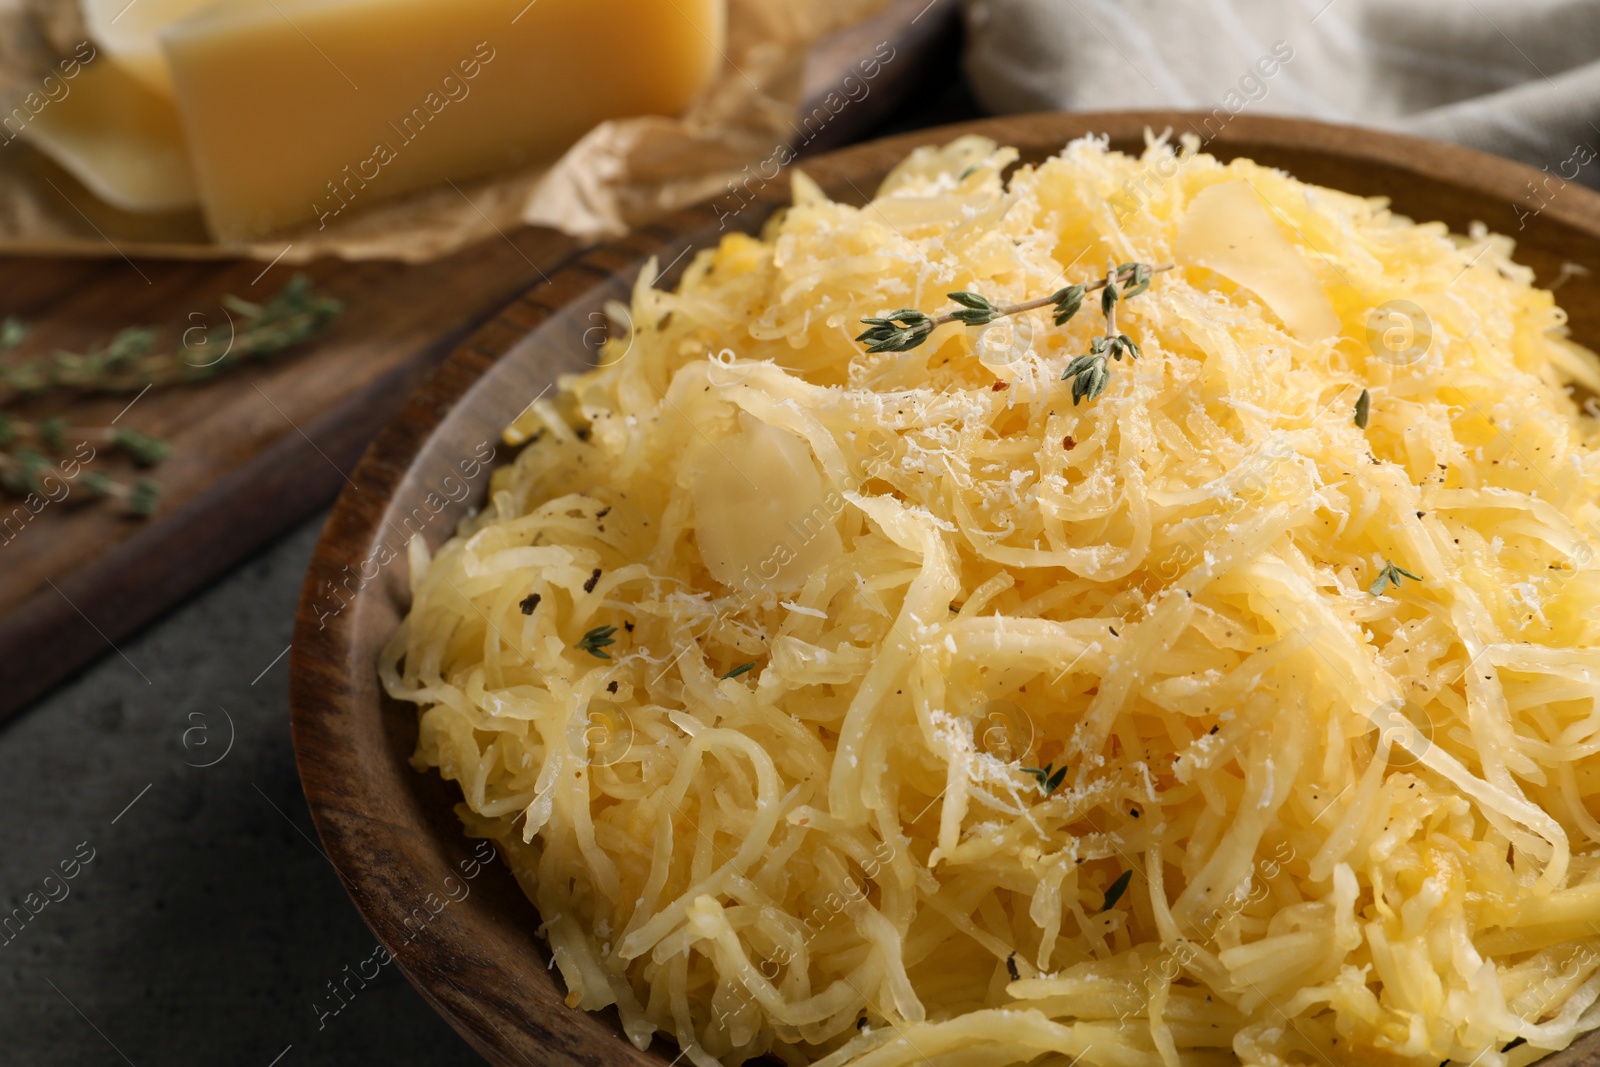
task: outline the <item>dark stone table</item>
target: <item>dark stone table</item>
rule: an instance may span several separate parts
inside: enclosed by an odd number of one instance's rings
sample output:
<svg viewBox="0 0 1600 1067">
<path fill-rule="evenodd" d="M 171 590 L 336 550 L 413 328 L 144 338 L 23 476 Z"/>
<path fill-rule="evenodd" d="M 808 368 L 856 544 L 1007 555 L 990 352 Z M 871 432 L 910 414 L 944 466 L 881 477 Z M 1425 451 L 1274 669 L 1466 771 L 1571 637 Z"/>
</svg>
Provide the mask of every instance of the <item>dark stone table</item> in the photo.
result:
<svg viewBox="0 0 1600 1067">
<path fill-rule="evenodd" d="M 299 583 L 323 520 L 320 516 L 0 729 L 0 905 L 18 908 L 0 928 L 0 1063 L 21 1065 L 230 1064 L 289 1067 L 377 1062 L 441 1065 L 482 1062 L 391 968 L 320 1027 L 316 1008 L 343 967 L 369 957 L 376 941 L 350 904 L 316 841 L 300 791 L 289 742 L 286 655 Z"/>
</svg>

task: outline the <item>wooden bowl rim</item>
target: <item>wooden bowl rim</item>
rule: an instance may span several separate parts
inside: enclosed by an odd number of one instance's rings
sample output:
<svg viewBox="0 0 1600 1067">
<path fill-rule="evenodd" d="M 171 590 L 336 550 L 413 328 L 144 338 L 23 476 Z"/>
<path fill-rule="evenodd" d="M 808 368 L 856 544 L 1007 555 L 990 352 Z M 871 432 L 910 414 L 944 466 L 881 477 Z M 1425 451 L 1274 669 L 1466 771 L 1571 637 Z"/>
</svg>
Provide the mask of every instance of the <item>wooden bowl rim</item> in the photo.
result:
<svg viewBox="0 0 1600 1067">
<path fill-rule="evenodd" d="M 354 557 L 349 546 L 370 547 L 391 496 L 451 410 L 497 360 L 598 283 L 668 248 L 674 238 L 716 222 L 720 208 L 715 201 L 677 212 L 622 239 L 574 254 L 543 282 L 522 294 L 456 349 L 414 392 L 403 409 L 368 447 L 336 503 L 317 545 L 298 606 L 290 666 L 291 727 L 294 751 L 308 806 L 324 848 L 352 902 L 416 988 L 481 1054 L 496 1064 L 532 1063 L 528 1044 L 504 1033 L 527 1019 L 495 1018 L 479 999 L 452 980 L 446 965 L 459 949 L 449 942 L 402 946 L 384 934 L 387 916 L 377 909 L 382 887 L 373 876 L 372 855 L 348 846 L 351 827 L 394 844 L 393 855 L 404 854 L 404 839 L 431 832 L 424 825 L 398 826 L 372 815 L 326 784 L 333 781 L 367 783 L 366 767 L 342 761 L 349 747 L 315 743 L 323 734 L 352 739 L 376 709 L 351 706 L 348 679 L 360 611 L 347 611 L 320 621 L 314 605 L 317 574 L 336 571 Z M 1231 117 L 1205 145 L 1235 156 L 1249 146 L 1307 152 L 1392 169 L 1505 201 L 1513 210 L 1549 176 L 1523 164 L 1467 148 L 1390 132 L 1303 119 L 1240 114 Z M 1199 132 L 1217 113 L 1156 110 L 1085 113 L 1043 113 L 956 123 L 861 144 L 796 163 L 810 174 L 866 177 L 919 145 L 941 143 L 972 132 L 1003 144 L 1058 147 L 1085 133 L 1108 134 L 1113 142 L 1135 141 L 1146 131 Z M 612 1063 L 618 1055 L 640 1065 L 666 1063 L 657 1052 L 638 1054 L 612 1026 L 609 1036 L 582 1035 L 577 1049 L 538 1049 L 540 1063 Z M 1549 221 L 1577 231 L 1600 246 L 1600 193 L 1569 183 L 1541 209 Z M 1599 1062 L 1599 1030 L 1541 1062 L 1549 1067 Z M 787 200 L 787 183 L 778 179 L 755 196 L 765 211 Z M 386 594 L 376 583 L 356 593 L 353 602 Z M 549 980 L 559 1001 L 560 987 L 553 974 Z"/>
</svg>

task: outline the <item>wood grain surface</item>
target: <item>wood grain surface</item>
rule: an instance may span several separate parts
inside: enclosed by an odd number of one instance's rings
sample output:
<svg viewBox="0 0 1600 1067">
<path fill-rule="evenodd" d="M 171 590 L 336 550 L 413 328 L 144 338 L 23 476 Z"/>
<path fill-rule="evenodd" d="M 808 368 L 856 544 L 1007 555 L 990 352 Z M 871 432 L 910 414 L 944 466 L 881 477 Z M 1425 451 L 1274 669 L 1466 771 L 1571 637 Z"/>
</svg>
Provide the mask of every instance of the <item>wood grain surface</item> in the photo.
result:
<svg viewBox="0 0 1600 1067">
<path fill-rule="evenodd" d="M 149 521 L 132 520 L 103 505 L 86 505 L 82 490 L 32 516 L 25 508 L 0 540 L 0 719 L 18 710 L 99 655 L 118 656 L 117 643 L 334 498 L 362 450 L 425 375 L 462 339 L 517 294 L 541 283 L 580 248 L 578 242 L 554 231 L 529 228 L 481 243 L 441 261 L 418 266 L 324 260 L 305 268 L 321 290 L 345 302 L 347 311 L 326 335 L 270 362 L 241 369 L 205 386 L 152 392 L 124 412 L 131 397 L 38 402 L 15 412 L 25 418 L 63 412 L 78 426 L 116 425 L 168 438 L 174 455 L 154 473 L 166 492 L 158 514 Z M 105 259 L 0 258 L 0 315 L 15 314 L 35 326 L 30 342 L 10 359 L 104 343 L 125 325 L 160 325 L 171 344 L 193 326 L 226 322 L 219 298 L 227 293 L 258 302 L 280 289 L 293 271 L 252 261 L 127 260 L 109 248 Z M 914 92 L 927 60 L 953 32 L 956 0 L 891 0 L 879 15 L 822 39 L 807 56 L 802 115 L 822 109 L 829 119 L 811 147 L 858 138 Z M 826 105 L 881 47 L 893 54 L 865 95 L 832 115 Z M 102 451 L 89 469 L 124 477 L 136 475 L 131 465 Z M 0 494 L 0 520 L 13 515 L 23 502 Z"/>
<path fill-rule="evenodd" d="M 614 1014 L 591 1014 L 566 1007 L 545 946 L 534 934 L 540 918 L 503 868 L 480 872 L 466 898 L 441 909 L 419 933 L 417 909 L 460 871 L 469 847 L 451 809 L 459 794 L 435 775 L 415 772 L 408 763 L 416 738 L 416 709 L 386 700 L 376 679 L 376 656 L 405 611 L 407 579 L 403 552 L 385 566 L 362 566 L 396 547 L 405 523 L 437 487 L 559 373 L 581 367 L 594 347 L 584 335 L 605 299 L 623 294 L 647 256 L 678 265 L 665 281 L 671 285 L 691 250 L 718 238 L 718 215 L 709 207 L 682 214 L 620 242 L 582 253 L 517 300 L 449 356 L 368 450 L 334 508 L 305 581 L 291 660 L 291 696 L 295 750 L 307 799 L 324 844 L 359 911 L 423 995 L 488 1059 L 498 1065 L 661 1064 L 672 1059 L 671 1049 L 638 1053 L 622 1037 Z M 1454 146 L 1297 120 L 1237 117 L 1207 147 L 1223 157 L 1243 155 L 1283 167 L 1301 178 L 1363 194 L 1389 196 L 1399 211 L 1464 231 L 1475 219 L 1520 238 L 1518 257 L 1548 282 L 1566 261 L 1585 265 L 1600 278 L 1600 195 L 1570 185 L 1518 234 L 1516 213 L 1533 170 Z M 839 200 L 857 202 L 909 148 L 975 131 L 1021 149 L 1025 160 L 1042 158 L 1083 133 L 1109 133 L 1115 146 L 1138 149 L 1146 128 L 1188 130 L 1198 117 L 1173 113 L 1026 116 L 945 128 L 873 143 L 807 161 L 805 170 Z M 1600 307 L 1592 280 L 1578 279 L 1561 293 L 1579 341 L 1600 343 Z M 481 475 L 474 491 L 417 529 L 436 548 L 460 516 L 481 498 Z M 1552 1065 L 1600 1067 L 1600 1038 L 1592 1036 L 1548 1061 Z M 753 230 L 781 200 L 775 182 L 732 225 Z"/>
</svg>

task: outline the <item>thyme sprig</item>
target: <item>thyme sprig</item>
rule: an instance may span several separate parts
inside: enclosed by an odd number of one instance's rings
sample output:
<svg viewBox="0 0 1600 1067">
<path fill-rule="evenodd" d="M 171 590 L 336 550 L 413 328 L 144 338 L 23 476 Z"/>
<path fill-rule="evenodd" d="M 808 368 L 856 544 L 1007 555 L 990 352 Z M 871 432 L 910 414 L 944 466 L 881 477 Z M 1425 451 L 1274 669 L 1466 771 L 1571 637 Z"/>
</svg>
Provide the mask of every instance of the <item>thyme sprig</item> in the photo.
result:
<svg viewBox="0 0 1600 1067">
<path fill-rule="evenodd" d="M 1065 326 L 1080 310 L 1087 293 L 1102 291 L 1101 307 L 1107 321 L 1106 332 L 1092 341 L 1090 352 L 1073 360 L 1062 379 L 1072 379 L 1074 403 L 1099 397 L 1108 380 L 1107 359 L 1139 356 L 1139 346 L 1116 328 L 1116 307 L 1119 301 L 1141 294 L 1148 289 L 1154 274 L 1173 269 L 1174 264 L 1125 263 L 1109 267 L 1105 277 L 1061 288 L 1050 295 L 1010 305 L 998 305 L 982 294 L 966 289 L 946 294 L 958 307 L 937 317 L 908 307 L 882 316 L 861 319 L 869 328 L 855 339 L 870 353 L 911 351 L 924 343 L 935 329 L 952 321 L 980 327 L 1002 318 L 1050 306 L 1055 326 Z"/>
<path fill-rule="evenodd" d="M 297 275 L 277 294 L 260 305 L 228 295 L 221 300 L 231 317 L 226 325 L 190 328 L 171 349 L 157 350 L 158 331 L 150 326 L 121 329 L 106 345 L 81 353 L 58 351 L 43 357 L 0 365 L 0 406 L 59 392 L 85 395 L 141 392 L 149 387 L 201 383 L 247 362 L 261 360 L 291 348 L 325 329 L 342 311 L 342 303 L 314 292 L 308 277 Z M 61 415 L 32 420 L 0 414 L 0 489 L 19 497 L 48 496 L 46 476 L 60 477 L 47 456 L 63 456 L 74 443 L 88 442 L 121 452 L 142 468 L 156 466 L 172 452 L 167 442 L 137 431 L 113 426 L 72 426 Z M 92 499 L 113 499 L 141 518 L 153 514 L 160 497 L 160 485 L 149 480 L 127 484 L 99 471 L 71 478 Z M 0 355 L 18 347 L 29 335 L 27 323 L 12 315 L 0 321 Z"/>
<path fill-rule="evenodd" d="M 154 386 L 205 382 L 245 362 L 268 358 L 304 341 L 329 325 L 343 311 L 341 302 L 315 293 L 307 276 L 297 275 L 276 295 L 260 305 L 230 295 L 222 298 L 223 307 L 240 318 L 223 324 L 187 331 L 177 347 L 159 352 L 155 346 L 160 332 L 152 327 L 129 327 L 118 332 L 107 345 L 81 353 L 62 352 L 10 365 L 0 364 L 0 405 L 60 390 L 88 394 L 130 393 Z M 16 347 L 27 335 L 27 327 L 13 316 L 0 323 L 0 352 Z"/>
<path fill-rule="evenodd" d="M 1101 306 L 1106 325 L 1104 334 L 1093 339 L 1089 353 L 1076 357 L 1067 367 L 1061 379 L 1071 381 L 1074 407 L 1082 400 L 1093 401 L 1104 391 L 1109 380 L 1108 358 L 1120 361 L 1125 353 L 1132 360 L 1141 355 L 1139 346 L 1125 334 L 1117 331 L 1116 310 L 1120 297 L 1137 295 L 1149 287 L 1151 270 L 1145 264 L 1124 264 L 1123 267 L 1110 266 L 1102 288 Z M 1116 283 L 1125 266 L 1133 268 L 1126 293 L 1120 293 Z"/>
<path fill-rule="evenodd" d="M 59 491 L 60 485 L 56 465 L 42 453 L 32 450 L 24 450 L 13 453 L 0 452 L 0 489 L 19 498 L 32 496 L 55 499 L 47 478 L 57 482 L 55 489 Z M 97 471 L 80 475 L 74 483 L 89 493 L 89 499 L 118 501 L 130 514 L 143 518 L 153 514 L 161 496 L 160 486 L 153 481 L 143 480 L 128 484 Z"/>
<path fill-rule="evenodd" d="M 1386 559 L 1376 579 L 1369 588 L 1369 593 L 1374 596 L 1382 596 L 1390 584 L 1398 589 L 1402 584 L 1402 578 L 1408 578 L 1414 581 L 1423 581 L 1422 577 L 1403 568 L 1392 561 Z"/>
<path fill-rule="evenodd" d="M 0 450 L 9 450 L 18 445 L 45 450 L 58 455 L 65 453 L 71 442 L 88 442 L 107 446 L 125 453 L 140 467 L 153 467 L 168 458 L 172 449 L 165 441 L 133 430 L 110 426 L 98 427 L 72 427 L 61 416 L 35 421 L 24 420 L 0 413 Z"/>
<path fill-rule="evenodd" d="M 18 498 L 54 496 L 50 482 L 59 482 L 62 476 L 52 458 L 66 456 L 75 444 L 86 442 L 111 448 L 127 455 L 139 467 L 147 468 L 159 464 L 171 453 L 168 443 L 136 431 L 115 427 L 72 427 L 60 416 L 32 422 L 0 413 L 0 490 Z M 75 482 L 89 494 L 88 499 L 118 501 L 134 516 L 147 517 L 153 514 L 161 496 L 160 485 L 147 479 L 127 484 L 99 471 L 78 476 Z"/>
</svg>

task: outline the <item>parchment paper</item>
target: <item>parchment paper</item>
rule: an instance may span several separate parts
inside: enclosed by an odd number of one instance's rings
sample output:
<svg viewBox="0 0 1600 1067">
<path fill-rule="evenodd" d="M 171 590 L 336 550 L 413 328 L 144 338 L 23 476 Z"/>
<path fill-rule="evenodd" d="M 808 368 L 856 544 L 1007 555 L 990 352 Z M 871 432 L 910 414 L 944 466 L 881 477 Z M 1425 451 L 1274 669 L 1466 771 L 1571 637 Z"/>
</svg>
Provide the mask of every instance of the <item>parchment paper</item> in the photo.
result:
<svg viewBox="0 0 1600 1067">
<path fill-rule="evenodd" d="M 528 224 L 549 226 L 589 240 L 616 235 L 661 214 L 716 194 L 745 165 L 765 158 L 791 140 L 806 52 L 817 37 L 881 8 L 883 0 L 730 0 L 725 66 L 705 93 L 679 118 L 650 117 L 610 121 L 597 126 L 554 164 L 423 191 L 384 202 L 318 229 L 313 225 L 246 245 L 219 245 L 210 239 L 198 212 L 140 215 L 109 208 L 23 139 L 0 140 L 0 254 L 118 255 L 200 259 L 245 256 L 288 263 L 324 256 L 418 262 L 444 256 L 474 242 Z M 39 87 L 55 65 L 87 39 L 75 0 L 0 0 L 0 101 L 5 113 Z"/>
</svg>

